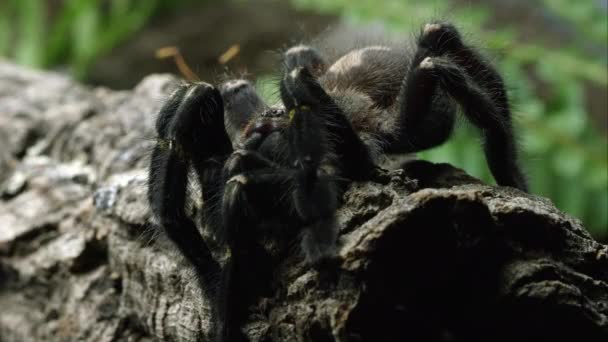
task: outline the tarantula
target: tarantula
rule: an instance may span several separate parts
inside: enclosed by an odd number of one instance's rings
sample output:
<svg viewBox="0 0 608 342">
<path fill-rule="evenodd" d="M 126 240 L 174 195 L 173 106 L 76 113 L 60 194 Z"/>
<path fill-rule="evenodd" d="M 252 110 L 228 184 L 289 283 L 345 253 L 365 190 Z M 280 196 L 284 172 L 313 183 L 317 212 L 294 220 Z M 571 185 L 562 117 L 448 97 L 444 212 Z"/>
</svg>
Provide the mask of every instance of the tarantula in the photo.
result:
<svg viewBox="0 0 608 342">
<path fill-rule="evenodd" d="M 149 179 L 149 200 L 152 209 L 166 233 L 197 272 L 203 289 L 214 298 L 215 339 L 219 341 L 245 340 L 240 330 L 249 304 L 257 294 L 237 289 L 241 285 L 259 282 L 260 275 L 252 274 L 249 262 L 261 262 L 267 257 L 253 242 L 260 232 L 250 228 L 271 217 L 280 219 L 288 227 L 298 227 L 305 259 L 314 266 L 335 258 L 336 226 L 334 216 L 346 184 L 351 181 L 386 181 L 387 171 L 376 165 L 379 154 L 415 152 L 442 144 L 452 133 L 458 104 L 466 117 L 482 131 L 484 151 L 490 168 L 498 184 L 527 190 L 526 182 L 518 164 L 508 99 L 501 76 L 477 51 L 464 43 L 454 25 L 434 21 L 424 26 L 417 39 L 414 52 L 385 46 L 372 46 L 353 50 L 329 64 L 317 49 L 303 45 L 293 47 L 284 54 L 284 76 L 280 82 L 280 105 L 268 106 L 257 94 L 251 83 L 245 80 L 232 80 L 215 87 L 206 83 L 195 83 L 182 86 L 170 96 L 160 111 L 156 124 L 158 139 L 151 160 Z M 218 239 L 227 245 L 229 257 L 223 268 L 212 256 L 207 244 L 186 212 L 186 195 L 190 167 L 201 185 L 208 223 L 213 226 Z M 214 289 L 203 286 L 202 278 L 217 271 L 221 274 L 220 285 Z"/>
</svg>

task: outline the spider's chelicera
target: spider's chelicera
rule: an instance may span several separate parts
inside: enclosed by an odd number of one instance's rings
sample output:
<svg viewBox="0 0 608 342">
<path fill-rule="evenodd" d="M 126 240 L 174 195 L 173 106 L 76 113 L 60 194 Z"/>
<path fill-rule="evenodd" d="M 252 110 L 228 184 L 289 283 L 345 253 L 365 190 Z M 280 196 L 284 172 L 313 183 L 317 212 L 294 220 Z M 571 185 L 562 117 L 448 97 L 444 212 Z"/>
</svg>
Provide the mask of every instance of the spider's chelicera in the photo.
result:
<svg viewBox="0 0 608 342">
<path fill-rule="evenodd" d="M 245 80 L 231 80 L 217 87 L 202 83 L 184 85 L 171 95 L 160 111 L 156 125 L 158 141 L 151 158 L 149 181 L 149 199 L 153 212 L 168 236 L 194 268 L 201 280 L 210 274 L 221 273 L 221 280 L 216 289 L 205 289 L 214 300 L 215 339 L 219 341 L 245 340 L 240 330 L 249 305 L 256 296 L 253 284 L 260 281 L 248 265 L 263 262 L 265 253 L 255 245 L 257 231 L 251 228 L 270 217 L 280 221 L 291 230 L 297 227 L 306 260 L 314 266 L 325 265 L 327 260 L 335 260 L 336 225 L 334 215 L 348 181 L 386 181 L 388 172 L 377 166 L 378 156 L 389 153 L 410 153 L 437 146 L 448 139 L 453 129 L 457 106 L 461 107 L 464 116 L 481 130 L 487 162 L 498 184 L 526 190 L 526 182 L 519 167 L 507 95 L 500 75 L 479 53 L 463 42 L 457 30 L 448 23 L 432 23 L 424 26 L 417 40 L 414 52 L 381 45 L 352 50 L 330 64 L 315 48 L 301 45 L 288 49 L 284 56 L 285 73 L 280 83 L 281 105 L 269 106 L 260 98 L 251 84 Z M 201 186 L 207 223 L 213 226 L 217 240 L 225 243 L 229 252 L 228 260 L 222 268 L 214 258 L 192 219 L 186 214 L 188 177 L 191 167 Z"/>
</svg>

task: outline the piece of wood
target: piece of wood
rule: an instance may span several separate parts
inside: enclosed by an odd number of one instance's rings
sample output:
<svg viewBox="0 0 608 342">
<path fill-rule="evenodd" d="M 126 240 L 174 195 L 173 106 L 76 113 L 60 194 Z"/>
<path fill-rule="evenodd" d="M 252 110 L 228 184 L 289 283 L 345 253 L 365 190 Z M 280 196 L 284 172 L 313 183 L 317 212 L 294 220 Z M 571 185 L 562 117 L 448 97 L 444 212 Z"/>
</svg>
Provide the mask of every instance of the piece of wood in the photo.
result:
<svg viewBox="0 0 608 342">
<path fill-rule="evenodd" d="M 419 189 L 399 178 L 387 185 L 356 183 L 349 188 L 339 213 L 341 263 L 337 272 L 320 273 L 305 265 L 295 243 L 271 247 L 286 254 L 277 263 L 272 282 L 274 292 L 251 308 L 245 331 L 253 341 L 560 341 L 565 340 L 608 341 L 608 247 L 593 240 L 579 221 L 560 212 L 548 200 L 515 190 L 484 185 L 452 166 L 412 160 L 404 165 L 405 175 L 417 180 Z M 162 236 L 155 236 L 146 201 L 146 155 L 152 143 L 154 114 L 177 81 L 170 75 L 152 75 L 130 92 L 113 92 L 106 89 L 87 89 L 59 75 L 38 73 L 0 62 L 0 135 L 38 133 L 31 139 L 12 139 L 11 158 L 20 160 L 2 180 L 0 207 L 0 341 L 206 341 L 210 326 L 210 300 L 201 295 L 189 267 Z M 210 285 L 219 280 L 215 274 L 204 281 Z M 215 245 L 214 253 L 221 258 L 222 250 Z"/>
</svg>

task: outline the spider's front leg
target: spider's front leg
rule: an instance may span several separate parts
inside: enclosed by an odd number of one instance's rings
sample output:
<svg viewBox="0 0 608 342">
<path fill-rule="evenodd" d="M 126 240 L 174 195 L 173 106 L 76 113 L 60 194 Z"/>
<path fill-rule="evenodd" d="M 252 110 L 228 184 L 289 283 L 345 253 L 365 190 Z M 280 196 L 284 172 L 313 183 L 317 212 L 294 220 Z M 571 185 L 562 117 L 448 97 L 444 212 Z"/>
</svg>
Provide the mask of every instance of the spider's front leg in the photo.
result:
<svg viewBox="0 0 608 342">
<path fill-rule="evenodd" d="M 231 145 L 224 129 L 222 99 L 216 88 L 204 83 L 184 85 L 174 92 L 161 109 L 158 115 L 156 126 L 158 137 L 151 158 L 148 183 L 148 198 L 152 211 L 169 238 L 194 267 L 202 288 L 210 296 L 212 291 L 204 286 L 203 277 L 219 272 L 219 266 L 212 257 L 210 251 L 194 223 L 186 214 L 188 177 L 189 167 L 193 165 L 201 180 L 216 181 L 216 176 L 221 169 L 222 161 L 231 150 Z M 207 191 L 204 196 L 215 197 Z"/>
<path fill-rule="evenodd" d="M 306 227 L 303 232 L 302 246 L 308 260 L 312 262 L 333 257 L 337 232 L 335 213 L 347 180 L 368 180 L 377 175 L 378 170 L 366 146 L 361 140 L 342 111 L 320 85 L 306 67 L 297 67 L 287 73 L 281 83 L 281 97 L 290 118 L 290 124 L 287 131 L 290 155 L 295 171 L 294 186 L 292 197 L 296 211 Z"/>
<path fill-rule="evenodd" d="M 291 206 L 286 199 L 292 186 L 294 172 L 267 159 L 254 150 L 239 149 L 235 151 L 225 163 L 224 172 L 225 183 L 221 209 L 222 213 L 223 238 L 229 250 L 229 257 L 223 268 L 218 291 L 216 335 L 217 341 L 235 342 L 247 340 L 241 330 L 249 309 L 261 295 L 268 291 L 272 277 L 272 259 L 260 244 L 258 234 L 261 228 L 257 225 L 268 219 L 283 215 L 288 217 Z M 256 137 L 254 136 L 242 142 L 243 146 L 255 146 Z"/>
</svg>

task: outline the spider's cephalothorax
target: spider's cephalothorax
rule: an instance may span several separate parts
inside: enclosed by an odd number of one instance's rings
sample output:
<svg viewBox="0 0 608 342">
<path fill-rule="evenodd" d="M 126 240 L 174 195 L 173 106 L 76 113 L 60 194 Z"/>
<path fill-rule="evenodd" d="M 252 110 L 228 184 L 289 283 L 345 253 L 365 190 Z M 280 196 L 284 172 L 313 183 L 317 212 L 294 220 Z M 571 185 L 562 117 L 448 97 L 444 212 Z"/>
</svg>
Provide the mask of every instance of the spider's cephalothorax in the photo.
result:
<svg viewBox="0 0 608 342">
<path fill-rule="evenodd" d="M 311 265 L 328 265 L 322 261 L 335 260 L 334 246 L 337 234 L 334 216 L 346 183 L 355 180 L 387 181 L 387 173 L 376 165 L 378 156 L 387 153 L 409 153 L 433 147 L 445 142 L 452 132 L 456 108 L 460 106 L 465 116 L 482 131 L 484 149 L 489 166 L 498 184 L 526 190 L 526 183 L 518 165 L 508 100 L 502 79 L 495 69 L 472 48 L 464 44 L 457 30 L 451 24 L 431 23 L 424 26 L 413 51 L 381 46 L 372 46 L 351 51 L 330 64 L 316 49 L 301 45 L 289 49 L 284 55 L 285 75 L 280 83 L 281 104 L 273 106 L 266 105 L 247 80 L 231 80 L 216 88 L 204 82 L 181 86 L 165 103 L 157 120 L 158 143 L 152 155 L 149 179 L 149 200 L 153 211 L 167 235 L 196 270 L 200 280 L 216 271 L 222 274 L 219 288 L 208 290 L 214 301 L 215 338 L 219 341 L 245 340 L 240 331 L 249 304 L 256 295 L 250 285 L 260 280 L 259 274 L 251 274 L 250 262 L 261 262 L 265 257 L 264 252 L 254 245 L 256 230 L 249 228 L 271 217 L 300 232 L 302 250 Z M 222 268 L 215 260 L 195 224 L 185 212 L 189 169 L 194 170 L 202 189 L 203 203 L 211 215 L 205 215 L 217 234 L 217 240 L 226 243 L 230 257 Z"/>
</svg>

